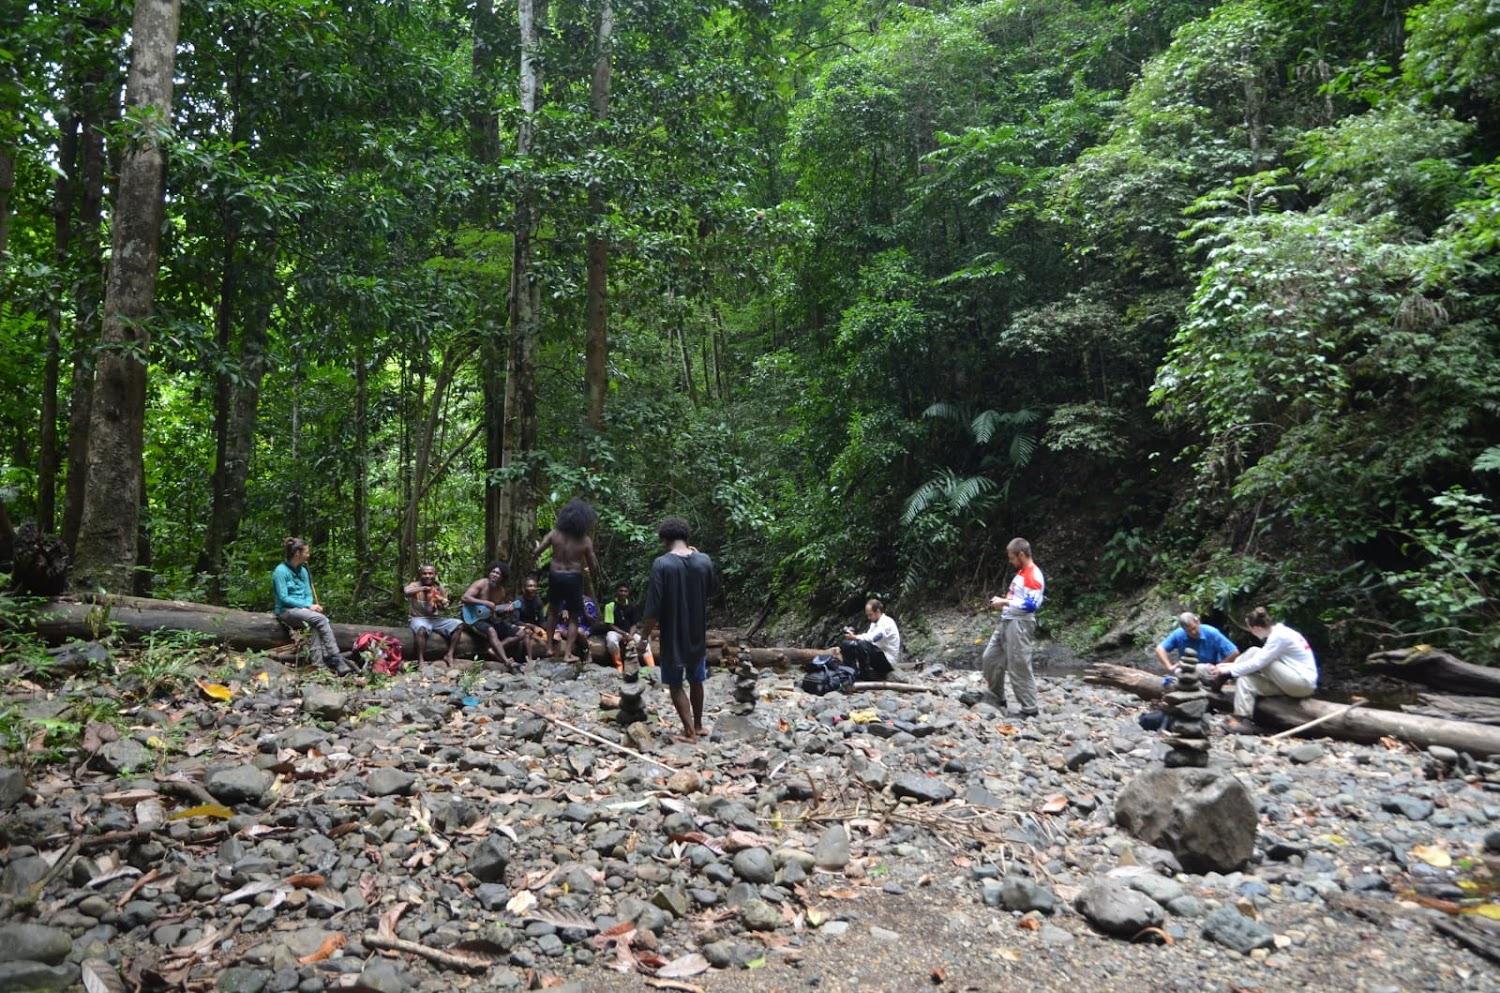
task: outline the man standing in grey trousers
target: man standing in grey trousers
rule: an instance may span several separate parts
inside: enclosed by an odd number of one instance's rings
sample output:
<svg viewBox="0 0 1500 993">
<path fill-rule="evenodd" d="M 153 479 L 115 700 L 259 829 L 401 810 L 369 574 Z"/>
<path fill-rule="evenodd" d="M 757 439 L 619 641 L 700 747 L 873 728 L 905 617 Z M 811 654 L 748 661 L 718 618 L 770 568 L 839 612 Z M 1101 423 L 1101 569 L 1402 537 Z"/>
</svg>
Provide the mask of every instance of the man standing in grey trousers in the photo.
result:
<svg viewBox="0 0 1500 993">
<path fill-rule="evenodd" d="M 1001 610 L 1001 621 L 988 643 L 982 656 L 983 675 L 1001 710 L 1007 707 L 1005 683 L 1009 674 L 1023 716 L 1035 716 L 1039 712 L 1036 685 L 1032 664 L 1036 626 L 1036 613 L 1043 603 L 1045 583 L 1041 569 L 1032 561 L 1030 543 L 1022 538 L 1014 538 L 1007 544 L 1007 555 L 1010 563 L 1017 571 L 1005 596 L 993 596 L 990 607 Z"/>
</svg>

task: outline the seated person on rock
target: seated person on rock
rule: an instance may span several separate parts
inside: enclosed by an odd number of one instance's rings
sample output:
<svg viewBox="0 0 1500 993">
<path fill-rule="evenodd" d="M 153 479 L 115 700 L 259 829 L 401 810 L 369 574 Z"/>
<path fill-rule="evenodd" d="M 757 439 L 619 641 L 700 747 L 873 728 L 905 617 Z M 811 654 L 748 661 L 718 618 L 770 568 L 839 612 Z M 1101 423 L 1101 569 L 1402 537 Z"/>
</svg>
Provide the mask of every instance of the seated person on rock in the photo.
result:
<svg viewBox="0 0 1500 993">
<path fill-rule="evenodd" d="M 518 629 L 506 618 L 515 616 L 516 607 L 507 595 L 505 583 L 510 570 L 506 563 L 497 561 L 490 564 L 486 574 L 473 582 L 462 597 L 462 612 L 464 623 L 486 646 L 493 661 L 506 664 L 506 649 L 517 643 Z"/>
<path fill-rule="evenodd" d="M 1235 681 L 1233 718 L 1223 726 L 1232 733 L 1253 734 L 1260 731 L 1253 720 L 1257 697 L 1282 695 L 1294 698 L 1307 698 L 1316 691 L 1318 680 L 1318 669 L 1315 656 L 1306 638 L 1287 625 L 1273 622 L 1266 608 L 1258 607 L 1245 618 L 1245 624 L 1252 634 L 1264 642 L 1263 646 L 1247 649 L 1231 664 L 1221 663 L 1209 668 L 1208 673 L 1217 683 L 1232 677 Z"/>
<path fill-rule="evenodd" d="M 414 637 L 418 663 L 426 661 L 425 651 L 429 634 L 434 631 L 446 640 L 447 651 L 443 661 L 451 667 L 454 662 L 455 651 L 462 631 L 460 620 L 442 615 L 449 605 L 449 598 L 443 586 L 438 582 L 435 566 L 427 563 L 419 568 L 416 580 L 405 587 L 403 591 L 409 603 L 409 625 Z"/>
<path fill-rule="evenodd" d="M 901 641 L 900 634 L 895 621 L 884 612 L 883 604 L 879 599 L 871 598 L 866 602 L 865 613 L 871 625 L 864 633 L 856 634 L 849 626 L 844 629 L 844 640 L 837 646 L 827 651 L 840 657 L 843 662 L 857 668 L 860 680 L 882 680 L 891 673 L 899 661 Z"/>
<path fill-rule="evenodd" d="M 304 539 L 289 537 L 284 540 L 284 561 L 276 566 L 272 573 L 275 615 L 289 631 L 303 627 L 310 633 L 307 646 L 314 663 L 326 665 L 339 676 L 353 671 L 353 665 L 340 651 L 329 619 L 317 599 L 307 564 L 310 558 L 310 546 Z"/>
<path fill-rule="evenodd" d="M 541 595 L 537 578 L 530 576 L 523 582 L 521 594 L 514 602 L 515 613 L 513 619 L 519 631 L 519 649 L 526 661 L 533 661 L 549 650 L 548 635 L 546 626 L 547 610 L 545 601 Z"/>
<path fill-rule="evenodd" d="M 1155 649 L 1155 653 L 1162 666 L 1169 674 L 1173 672 L 1175 664 L 1170 657 L 1171 652 L 1180 656 L 1187 648 L 1196 652 L 1198 664 L 1232 664 L 1241 652 L 1217 627 L 1201 623 L 1196 614 L 1185 612 L 1178 615 L 1179 625 Z"/>
<path fill-rule="evenodd" d="M 606 649 L 617 671 L 624 672 L 625 666 L 624 658 L 626 645 L 634 643 L 639 649 L 639 660 L 649 667 L 655 665 L 649 642 L 640 641 L 637 631 L 641 617 L 641 606 L 632 602 L 630 584 L 621 582 L 616 589 L 616 598 L 605 605 L 601 628 L 605 633 Z"/>
</svg>

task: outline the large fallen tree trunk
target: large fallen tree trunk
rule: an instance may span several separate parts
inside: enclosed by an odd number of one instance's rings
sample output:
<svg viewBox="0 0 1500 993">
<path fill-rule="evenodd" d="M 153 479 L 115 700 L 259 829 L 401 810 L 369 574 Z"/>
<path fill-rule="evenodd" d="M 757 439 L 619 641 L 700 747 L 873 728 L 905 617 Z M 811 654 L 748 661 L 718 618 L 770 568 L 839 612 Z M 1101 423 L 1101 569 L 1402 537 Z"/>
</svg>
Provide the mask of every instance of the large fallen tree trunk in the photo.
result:
<svg viewBox="0 0 1500 993">
<path fill-rule="evenodd" d="M 1465 662 L 1447 653 L 1429 646 L 1418 646 L 1414 648 L 1376 652 L 1367 656 L 1367 663 L 1374 666 L 1384 674 L 1419 682 L 1450 693 L 1468 693 L 1491 696 L 1500 696 L 1500 670 Z"/>
<path fill-rule="evenodd" d="M 87 597 L 79 601 L 51 600 L 36 613 L 33 627 L 44 638 L 56 644 L 70 639 L 93 640 L 116 628 L 128 639 L 137 640 L 158 631 L 186 631 L 203 634 L 229 646 L 245 650 L 266 650 L 287 647 L 291 641 L 286 628 L 269 612 L 253 612 L 176 600 L 159 600 L 129 596 Z M 710 638 L 708 645 L 709 663 L 731 665 L 745 657 L 756 667 L 786 667 L 803 665 L 821 650 L 794 648 L 749 648 Z M 378 632 L 399 640 L 405 658 L 412 658 L 416 648 L 409 628 L 335 622 L 332 626 L 341 649 L 350 650 L 356 637 L 363 632 Z M 462 637 L 457 654 L 466 657 L 483 657 L 481 642 L 466 632 Z M 608 662 L 606 647 L 596 638 L 590 646 L 594 662 Z M 439 656 L 445 647 L 441 636 L 428 637 L 428 657 Z"/>
<path fill-rule="evenodd" d="M 1417 695 L 1413 703 L 1401 705 L 1404 713 L 1500 726 L 1500 698 L 1449 694 L 1422 693 Z"/>
<path fill-rule="evenodd" d="M 1482 756 L 1500 753 L 1500 727 L 1360 707 L 1348 710 L 1318 725 L 1315 732 L 1319 735 L 1360 742 L 1372 742 L 1388 737 L 1423 747 L 1440 745 Z M 1342 705 L 1310 698 L 1298 700 L 1285 697 L 1264 697 L 1257 700 L 1256 721 L 1283 727 L 1294 727 L 1342 710 Z M 1123 689 L 1144 699 L 1157 700 L 1163 695 L 1161 675 L 1121 666 L 1100 663 L 1090 667 L 1086 674 L 1087 682 Z M 1218 702 L 1228 703 L 1222 695 Z"/>
</svg>

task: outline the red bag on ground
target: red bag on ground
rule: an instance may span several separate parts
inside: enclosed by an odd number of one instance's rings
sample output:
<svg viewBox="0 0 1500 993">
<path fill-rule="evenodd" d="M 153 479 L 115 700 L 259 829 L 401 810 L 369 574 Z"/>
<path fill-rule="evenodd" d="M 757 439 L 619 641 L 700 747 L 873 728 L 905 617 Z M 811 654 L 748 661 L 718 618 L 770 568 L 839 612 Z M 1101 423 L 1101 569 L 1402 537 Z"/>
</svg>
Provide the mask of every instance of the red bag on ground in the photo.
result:
<svg viewBox="0 0 1500 993">
<path fill-rule="evenodd" d="M 374 672 L 385 675 L 395 675 L 400 672 L 402 664 L 402 650 L 400 642 L 388 635 L 377 632 L 365 632 L 358 635 L 353 645 L 353 652 L 368 660 L 370 669 Z"/>
</svg>

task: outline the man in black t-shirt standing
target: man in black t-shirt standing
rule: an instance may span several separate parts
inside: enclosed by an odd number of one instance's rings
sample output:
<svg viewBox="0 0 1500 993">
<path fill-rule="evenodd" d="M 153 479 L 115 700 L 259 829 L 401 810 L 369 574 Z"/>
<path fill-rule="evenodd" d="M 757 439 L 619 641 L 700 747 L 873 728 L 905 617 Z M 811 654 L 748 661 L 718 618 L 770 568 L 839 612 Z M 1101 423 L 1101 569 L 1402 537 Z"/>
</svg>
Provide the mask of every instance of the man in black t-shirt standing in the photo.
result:
<svg viewBox="0 0 1500 993">
<path fill-rule="evenodd" d="M 703 725 L 704 683 L 707 677 L 706 652 L 706 603 L 717 587 L 712 559 L 688 545 L 690 526 L 682 517 L 668 517 L 658 526 L 658 535 L 668 551 L 653 561 L 640 628 L 641 637 L 648 640 L 654 629 L 660 629 L 660 653 L 658 661 L 664 684 L 668 686 L 673 704 L 684 726 L 683 742 L 695 743 L 698 736 L 707 733 Z M 684 679 L 691 689 L 683 688 Z"/>
</svg>

